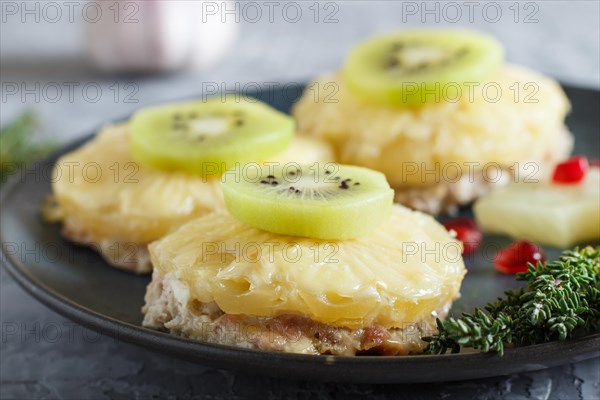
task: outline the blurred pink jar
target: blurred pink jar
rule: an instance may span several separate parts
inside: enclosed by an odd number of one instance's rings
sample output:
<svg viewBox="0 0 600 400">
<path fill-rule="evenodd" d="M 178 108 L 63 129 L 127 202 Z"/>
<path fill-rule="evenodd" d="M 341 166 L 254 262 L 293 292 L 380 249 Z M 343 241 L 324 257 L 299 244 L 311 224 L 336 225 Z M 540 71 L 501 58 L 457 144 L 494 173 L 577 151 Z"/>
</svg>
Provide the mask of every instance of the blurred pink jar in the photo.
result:
<svg viewBox="0 0 600 400">
<path fill-rule="evenodd" d="M 85 19 L 88 33 L 88 52 L 89 60 L 95 68 L 105 72 L 168 72 L 184 68 L 203 70 L 215 65 L 234 44 L 238 31 L 238 25 L 231 12 L 236 7 L 234 3 L 229 1 L 149 0 L 101 0 L 88 3 Z"/>
</svg>

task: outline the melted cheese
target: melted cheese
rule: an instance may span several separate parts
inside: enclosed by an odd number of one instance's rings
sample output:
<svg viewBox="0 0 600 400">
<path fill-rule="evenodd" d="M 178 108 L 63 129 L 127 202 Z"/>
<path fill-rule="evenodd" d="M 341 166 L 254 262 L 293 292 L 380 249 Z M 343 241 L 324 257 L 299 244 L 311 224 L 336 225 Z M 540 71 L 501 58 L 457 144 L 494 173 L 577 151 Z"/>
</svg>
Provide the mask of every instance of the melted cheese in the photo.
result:
<svg viewBox="0 0 600 400">
<path fill-rule="evenodd" d="M 189 301 L 197 300 L 203 303 L 215 302 L 225 313 L 264 316 L 275 316 L 287 313 L 301 314 L 332 326 L 360 327 L 377 323 L 389 327 L 400 327 L 407 323 L 415 323 L 430 317 L 431 312 L 457 297 L 465 271 L 461 255 L 461 247 L 433 217 L 395 205 L 390 219 L 372 234 L 359 239 L 344 241 L 324 241 L 307 238 L 278 235 L 244 225 L 226 212 L 211 214 L 188 223 L 172 234 L 150 245 L 151 258 L 155 268 L 164 273 L 175 273 L 189 288 Z"/>
</svg>

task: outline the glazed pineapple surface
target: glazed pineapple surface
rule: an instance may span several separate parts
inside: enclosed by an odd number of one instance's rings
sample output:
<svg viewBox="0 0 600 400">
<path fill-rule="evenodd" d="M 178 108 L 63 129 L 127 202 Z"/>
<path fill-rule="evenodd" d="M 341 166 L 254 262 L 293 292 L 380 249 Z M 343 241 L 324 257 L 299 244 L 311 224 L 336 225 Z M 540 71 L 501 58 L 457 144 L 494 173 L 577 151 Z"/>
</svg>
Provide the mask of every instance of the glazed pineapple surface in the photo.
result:
<svg viewBox="0 0 600 400">
<path fill-rule="evenodd" d="M 457 297 L 465 271 L 459 243 L 449 236 L 448 232 L 430 216 L 395 205 L 391 217 L 370 235 L 352 240 L 328 241 L 274 234 L 244 225 L 226 212 L 211 214 L 185 224 L 180 229 L 149 246 L 152 262 L 160 275 L 174 274 L 181 285 L 177 300 L 189 304 L 193 302 L 209 303 L 215 302 L 224 313 L 272 317 L 284 314 L 300 314 L 329 325 L 355 328 L 379 324 L 389 328 L 431 319 L 432 311 L 442 308 Z"/>
<path fill-rule="evenodd" d="M 145 244 L 159 238 L 192 218 L 225 208 L 219 178 L 206 178 L 176 171 L 165 171 L 140 166 L 131 156 L 127 124 L 104 127 L 90 142 L 80 148 L 60 158 L 55 167 L 55 179 L 53 183 L 53 193 L 59 208 L 60 219 L 68 223 L 71 231 L 81 232 L 87 241 L 113 240 Z M 318 141 L 301 138 L 295 138 L 289 148 L 270 161 L 285 163 L 295 159 L 301 162 L 312 162 L 332 159 L 328 146 Z"/>
<path fill-rule="evenodd" d="M 447 178 L 454 179 L 456 169 L 461 170 L 461 176 L 466 176 L 470 168 L 480 170 L 491 162 L 503 168 L 515 167 L 515 163 L 530 161 L 544 164 L 548 160 L 557 160 L 568 154 L 571 147 L 571 139 L 563 123 L 570 104 L 558 83 L 547 77 L 521 67 L 506 65 L 488 81 L 479 83 L 471 89 L 463 86 L 460 97 L 450 88 L 440 100 L 417 106 L 387 106 L 362 100 L 349 91 L 343 79 L 337 74 L 322 77 L 317 82 L 319 87 L 334 83 L 336 90 L 335 101 L 330 101 L 331 94 L 323 90 L 316 92 L 308 90 L 294 108 L 293 114 L 297 119 L 300 134 L 327 139 L 334 147 L 339 162 L 364 166 L 384 172 L 393 187 L 428 185 L 439 183 Z M 442 169 L 450 163 L 453 167 L 444 173 Z M 427 174 L 423 171 L 434 171 Z"/>
</svg>

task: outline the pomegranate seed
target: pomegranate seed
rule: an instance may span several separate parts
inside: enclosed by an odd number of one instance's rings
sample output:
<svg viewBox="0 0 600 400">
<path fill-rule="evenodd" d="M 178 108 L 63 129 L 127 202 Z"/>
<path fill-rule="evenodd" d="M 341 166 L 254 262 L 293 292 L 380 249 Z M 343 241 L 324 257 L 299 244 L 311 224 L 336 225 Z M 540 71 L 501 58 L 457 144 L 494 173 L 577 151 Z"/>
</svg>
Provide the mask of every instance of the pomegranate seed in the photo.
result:
<svg viewBox="0 0 600 400">
<path fill-rule="evenodd" d="M 589 163 L 586 157 L 582 156 L 575 156 L 557 165 L 553 174 L 553 182 L 563 184 L 570 184 L 580 182 L 584 177 L 589 167 Z"/>
<path fill-rule="evenodd" d="M 446 221 L 444 225 L 448 231 L 453 230 L 456 234 L 456 238 L 463 243 L 463 255 L 469 254 L 475 251 L 480 244 L 482 239 L 482 233 L 474 221 L 469 218 L 456 218 Z"/>
<path fill-rule="evenodd" d="M 536 266 L 538 261 L 545 262 L 545 257 L 541 248 L 534 244 L 528 241 L 520 240 L 522 241 L 517 241 L 502 249 L 494 256 L 494 264 L 496 269 L 501 273 L 511 274 L 528 271 L 527 263 L 531 263 Z"/>
</svg>

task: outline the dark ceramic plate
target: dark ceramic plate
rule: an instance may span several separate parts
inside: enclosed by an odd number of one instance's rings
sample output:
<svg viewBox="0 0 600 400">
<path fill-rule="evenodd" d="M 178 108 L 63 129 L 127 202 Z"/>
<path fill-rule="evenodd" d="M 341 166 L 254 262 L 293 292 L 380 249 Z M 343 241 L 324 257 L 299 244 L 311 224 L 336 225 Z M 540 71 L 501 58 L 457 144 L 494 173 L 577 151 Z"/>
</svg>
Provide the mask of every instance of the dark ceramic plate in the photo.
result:
<svg viewBox="0 0 600 400">
<path fill-rule="evenodd" d="M 600 333 L 576 339 L 507 350 L 503 358 L 493 354 L 470 353 L 436 356 L 379 357 L 375 356 L 348 357 L 311 356 L 254 351 L 190 341 L 140 327 L 142 318 L 140 311 L 149 277 L 134 276 L 111 268 L 96 254 L 85 248 L 75 246 L 61 239 L 58 226 L 44 223 L 39 214 L 40 202 L 50 191 L 50 170 L 58 156 L 82 145 L 89 137 L 72 144 L 36 165 L 36 172 L 17 176 L 5 186 L 2 195 L 1 222 L 2 262 L 15 279 L 33 296 L 53 309 L 84 325 L 126 341 L 216 367 L 280 377 L 315 380 L 375 383 L 430 382 L 480 378 L 539 369 L 600 356 Z M 494 271 L 490 259 L 495 249 L 509 243 L 509 238 L 487 237 L 477 254 L 467 259 L 468 273 L 464 281 L 461 298 L 452 308 L 453 313 L 469 310 L 494 299 L 515 284 L 513 276 L 501 276 Z M 599 125 L 600 91 L 566 87 L 567 92 L 573 104 L 573 110 L 567 124 L 576 135 L 576 152 L 599 158 Z M 288 111 L 298 94 L 276 92 L 256 94 L 282 111 Z M 554 259 L 561 250 L 548 248 L 548 259 Z"/>
</svg>

